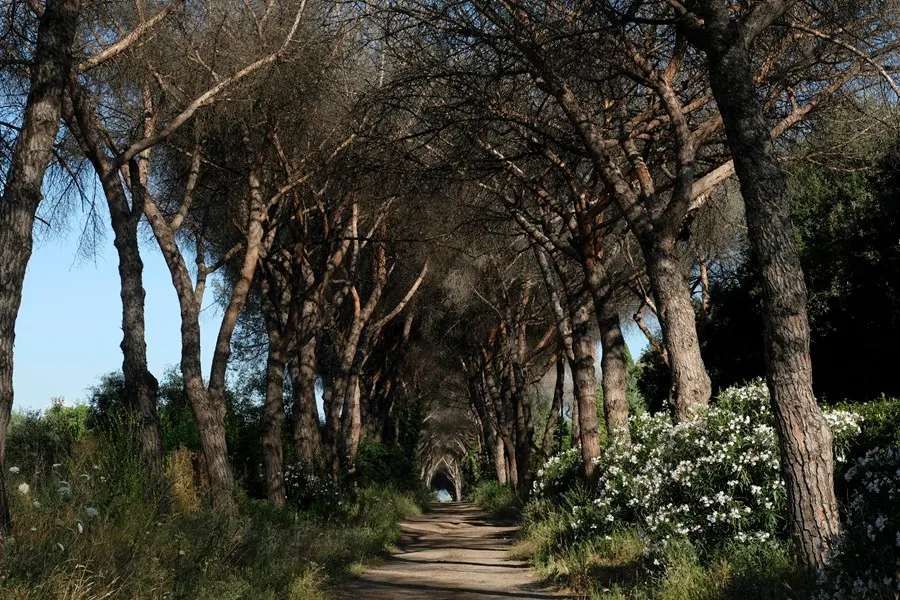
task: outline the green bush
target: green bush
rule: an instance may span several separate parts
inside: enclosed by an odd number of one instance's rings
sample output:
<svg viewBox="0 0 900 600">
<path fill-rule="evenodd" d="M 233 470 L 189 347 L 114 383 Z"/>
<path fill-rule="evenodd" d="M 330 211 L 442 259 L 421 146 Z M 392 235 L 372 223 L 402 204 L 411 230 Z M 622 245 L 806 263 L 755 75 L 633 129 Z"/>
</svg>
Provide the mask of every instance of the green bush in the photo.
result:
<svg viewBox="0 0 900 600">
<path fill-rule="evenodd" d="M 472 493 L 473 501 L 489 512 L 502 518 L 516 518 L 521 510 L 522 504 L 513 487 L 509 485 L 502 485 L 496 480 L 481 481 L 474 489 Z"/>
<path fill-rule="evenodd" d="M 15 466 L 24 473 L 36 474 L 48 471 L 52 465 L 68 460 L 75 446 L 88 432 L 88 407 L 83 405 L 67 407 L 61 400 L 55 400 L 43 414 L 38 411 L 17 412 L 13 414 L 7 432 L 7 455 L 6 462 L 8 466 Z"/>
<path fill-rule="evenodd" d="M 857 458 L 862 457 L 870 450 L 874 448 L 881 448 L 894 445 L 900 445 L 900 399 L 882 397 L 881 399 L 865 403 L 840 403 L 838 408 L 854 412 L 862 417 L 860 434 L 853 441 L 849 449 L 850 457 Z"/>
</svg>

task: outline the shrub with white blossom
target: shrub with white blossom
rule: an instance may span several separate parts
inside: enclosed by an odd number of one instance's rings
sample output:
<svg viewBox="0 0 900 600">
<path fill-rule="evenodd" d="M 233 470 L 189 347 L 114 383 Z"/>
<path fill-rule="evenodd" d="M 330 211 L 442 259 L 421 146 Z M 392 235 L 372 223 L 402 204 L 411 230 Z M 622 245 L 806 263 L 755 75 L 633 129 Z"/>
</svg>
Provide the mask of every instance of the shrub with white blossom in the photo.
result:
<svg viewBox="0 0 900 600">
<path fill-rule="evenodd" d="M 303 463 L 298 463 L 286 467 L 284 475 L 285 488 L 288 501 L 297 508 L 301 510 L 317 510 L 322 513 L 331 514 L 343 507 L 345 495 L 339 486 L 332 481 L 322 470 L 313 468 Z"/>
<path fill-rule="evenodd" d="M 576 538 L 586 538 L 609 534 L 623 527 L 638 527 L 652 548 L 675 538 L 686 538 L 697 544 L 710 546 L 725 542 L 762 542 L 773 540 L 783 533 L 786 492 L 781 478 L 777 439 L 766 386 L 761 380 L 723 391 L 714 405 L 699 410 L 685 422 L 673 424 L 668 414 L 638 415 L 632 418 L 632 444 L 613 443 L 606 448 L 597 461 L 601 476 L 593 501 L 576 503 L 572 508 L 571 529 Z M 548 461 L 535 483 L 537 496 L 548 497 L 578 469 L 577 453 L 573 457 L 566 454 Z M 853 436 L 859 432 L 858 418 L 850 411 L 836 411 L 827 416 L 838 449 L 848 447 Z"/>
<path fill-rule="evenodd" d="M 900 476 L 900 447 L 894 446 L 883 449 L 875 448 L 850 464 L 843 477 L 848 487 L 848 497 L 843 516 L 843 537 L 835 553 L 831 567 L 822 574 L 820 600 L 869 599 L 896 599 L 900 594 Z"/>
<path fill-rule="evenodd" d="M 536 498 L 554 498 L 559 497 L 569 490 L 577 479 L 577 471 L 581 463 L 580 456 L 580 451 L 578 447 L 573 447 L 549 458 L 537 472 L 533 485 L 533 493 Z"/>
</svg>

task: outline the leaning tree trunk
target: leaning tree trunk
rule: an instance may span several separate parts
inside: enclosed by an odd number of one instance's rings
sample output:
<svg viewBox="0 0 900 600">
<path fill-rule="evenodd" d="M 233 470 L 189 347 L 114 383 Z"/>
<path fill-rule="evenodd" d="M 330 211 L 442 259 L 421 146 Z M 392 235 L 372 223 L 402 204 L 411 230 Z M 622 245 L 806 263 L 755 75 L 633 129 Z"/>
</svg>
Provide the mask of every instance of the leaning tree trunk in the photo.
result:
<svg viewBox="0 0 900 600">
<path fill-rule="evenodd" d="M 572 373 L 578 416 L 578 437 L 581 447 L 582 468 L 584 476 L 591 484 L 596 483 L 599 474 L 594 461 L 600 456 L 600 440 L 598 428 L 596 397 L 596 376 L 594 358 L 594 342 L 589 326 L 590 315 L 587 306 L 578 307 L 572 323 L 572 331 L 574 359 Z"/>
<path fill-rule="evenodd" d="M 0 204 L 0 537 L 10 531 L 11 521 L 5 485 L 5 439 L 13 402 L 13 352 L 16 322 L 20 306 L 26 268 L 32 252 L 33 226 L 37 210 L 42 198 L 41 189 L 59 128 L 62 98 L 70 70 L 71 54 L 80 6 L 79 0 L 48 0 L 40 20 L 29 93 Z"/>
<path fill-rule="evenodd" d="M 266 395 L 263 409 L 262 430 L 262 442 L 267 494 L 267 498 L 279 507 L 284 505 L 286 498 L 285 494 L 282 435 L 285 421 L 284 406 L 284 392 L 285 358 L 280 351 L 281 347 L 277 334 L 270 333 L 269 349 L 267 359 L 266 384 Z"/>
<path fill-rule="evenodd" d="M 683 421 L 690 416 L 693 408 L 707 405 L 711 395 L 711 382 L 701 355 L 694 312 L 689 290 L 674 250 L 674 240 L 660 241 L 644 251 L 648 274 L 656 299 L 658 316 L 671 370 L 670 402 L 677 421 Z"/>
<path fill-rule="evenodd" d="M 775 160 L 764 109 L 758 94 L 745 43 L 723 26 L 712 38 L 707 49 L 712 90 L 722 116 L 745 204 L 749 238 L 754 259 L 760 267 L 763 290 L 767 377 L 779 440 L 783 473 L 788 495 L 790 528 L 804 565 L 812 572 L 828 563 L 831 546 L 840 530 L 837 502 L 833 482 L 833 454 L 830 430 L 813 395 L 807 312 L 807 292 L 794 238 L 790 215 L 790 198 L 786 181 Z"/>
<path fill-rule="evenodd" d="M 595 299 L 602 351 L 601 364 L 601 382 L 603 395 L 605 422 L 609 438 L 628 444 L 630 439 L 629 410 L 627 396 L 627 364 L 625 358 L 625 342 L 622 334 L 619 315 L 609 296 Z"/>
</svg>

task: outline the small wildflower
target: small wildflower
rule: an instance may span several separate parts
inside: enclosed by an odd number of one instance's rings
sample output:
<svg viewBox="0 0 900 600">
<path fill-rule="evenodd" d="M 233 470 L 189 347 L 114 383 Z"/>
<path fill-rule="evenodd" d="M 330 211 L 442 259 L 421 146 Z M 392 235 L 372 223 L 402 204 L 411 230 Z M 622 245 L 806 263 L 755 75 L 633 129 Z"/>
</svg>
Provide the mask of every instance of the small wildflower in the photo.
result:
<svg viewBox="0 0 900 600">
<path fill-rule="evenodd" d="M 30 486 L 26 483 L 22 482 L 17 488 L 19 493 L 24 496 L 24 495 L 28 495 L 30 491 Z"/>
<path fill-rule="evenodd" d="M 14 475 L 15 475 L 19 474 L 20 470 L 19 467 L 14 466 L 9 468 L 9 472 Z"/>
<path fill-rule="evenodd" d="M 93 518 L 98 516 L 98 512 L 95 508 L 91 507 L 86 507 L 85 512 L 89 517 Z"/>
</svg>

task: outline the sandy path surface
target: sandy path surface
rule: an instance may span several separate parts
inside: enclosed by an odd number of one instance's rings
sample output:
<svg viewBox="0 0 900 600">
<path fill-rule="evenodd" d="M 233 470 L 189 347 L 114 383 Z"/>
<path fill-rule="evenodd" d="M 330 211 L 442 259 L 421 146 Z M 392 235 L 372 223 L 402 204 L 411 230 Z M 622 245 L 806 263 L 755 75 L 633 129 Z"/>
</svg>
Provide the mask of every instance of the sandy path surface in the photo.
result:
<svg viewBox="0 0 900 600">
<path fill-rule="evenodd" d="M 387 558 L 383 564 L 367 571 L 344 590 L 342 597 L 346 599 L 367 600 L 419 599 L 424 600 L 482 600 L 491 598 L 542 599 L 564 598 L 541 585 L 538 577 L 525 563 L 508 559 L 508 554 L 516 527 L 500 525 L 475 505 L 463 503 L 433 505 L 426 514 L 406 521 L 402 524 L 403 533 L 399 545 L 401 551 Z"/>
</svg>

